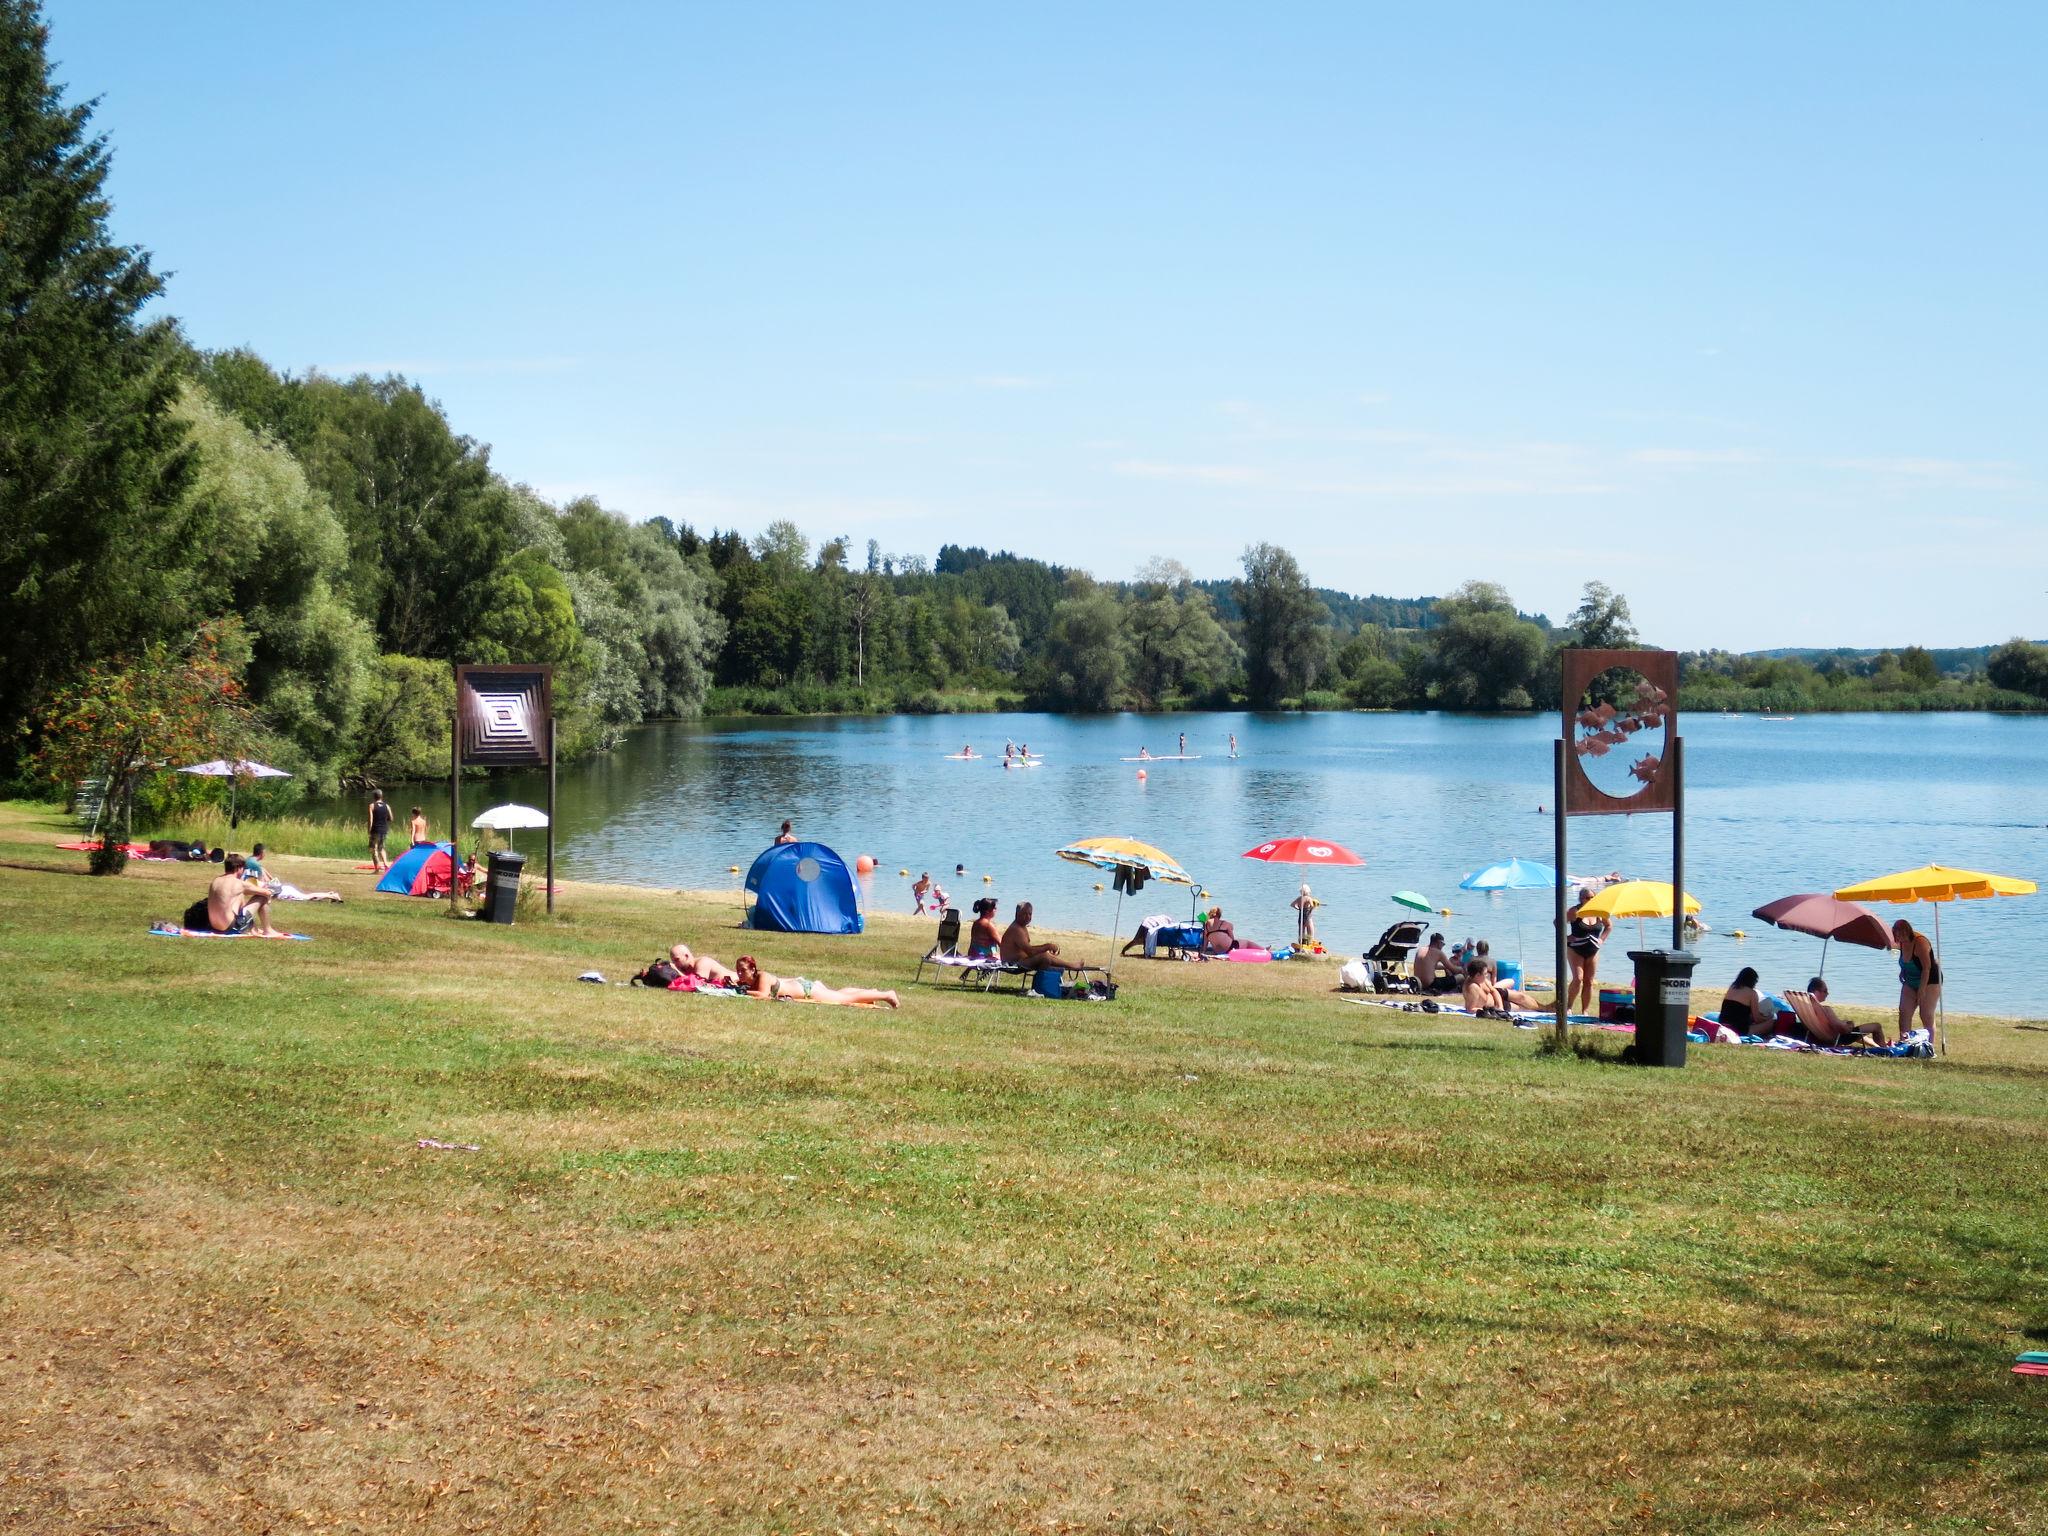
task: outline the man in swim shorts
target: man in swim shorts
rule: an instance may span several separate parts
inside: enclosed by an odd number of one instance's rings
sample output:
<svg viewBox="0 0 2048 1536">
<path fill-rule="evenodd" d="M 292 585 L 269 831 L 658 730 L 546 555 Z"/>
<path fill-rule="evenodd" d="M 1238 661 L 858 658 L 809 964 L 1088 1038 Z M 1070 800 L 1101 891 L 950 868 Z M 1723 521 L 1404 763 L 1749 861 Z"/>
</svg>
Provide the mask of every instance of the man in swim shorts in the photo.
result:
<svg viewBox="0 0 2048 1536">
<path fill-rule="evenodd" d="M 375 790 L 368 811 L 368 829 L 370 857 L 374 870 L 380 873 L 388 869 L 389 863 L 386 851 L 386 841 L 392 819 L 392 811 L 381 790 Z"/>
<path fill-rule="evenodd" d="M 1035 943 L 1029 930 L 1034 911 L 1032 903 L 1024 902 L 1016 906 L 1012 924 L 1002 935 L 999 953 L 1004 964 L 1023 970 L 1077 969 L 1066 965 L 1059 959 L 1059 946 L 1055 943 Z"/>
<path fill-rule="evenodd" d="M 281 936 L 270 924 L 268 913 L 271 896 L 249 884 L 244 875 L 245 861 L 242 855 L 231 852 L 224 860 L 222 873 L 210 882 L 205 902 L 206 929 L 217 934 L 240 936 L 245 933 L 267 938 Z"/>
</svg>

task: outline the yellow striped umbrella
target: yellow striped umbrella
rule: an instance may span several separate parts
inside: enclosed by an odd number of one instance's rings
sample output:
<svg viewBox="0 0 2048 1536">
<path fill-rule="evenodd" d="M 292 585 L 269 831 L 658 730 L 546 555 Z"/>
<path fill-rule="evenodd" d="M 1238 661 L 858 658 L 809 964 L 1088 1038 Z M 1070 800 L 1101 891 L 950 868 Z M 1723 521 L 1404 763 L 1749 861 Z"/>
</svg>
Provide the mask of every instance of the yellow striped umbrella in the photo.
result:
<svg viewBox="0 0 2048 1536">
<path fill-rule="evenodd" d="M 1155 846 L 1136 839 L 1122 836 L 1106 836 L 1081 840 L 1056 850 L 1057 857 L 1101 870 L 1138 870 L 1149 878 L 1191 886 L 1195 883 L 1173 857 Z M 1117 882 L 1117 900 L 1109 944 L 1113 960 L 1116 934 L 1120 927 L 1121 902 L 1126 882 Z"/>
</svg>

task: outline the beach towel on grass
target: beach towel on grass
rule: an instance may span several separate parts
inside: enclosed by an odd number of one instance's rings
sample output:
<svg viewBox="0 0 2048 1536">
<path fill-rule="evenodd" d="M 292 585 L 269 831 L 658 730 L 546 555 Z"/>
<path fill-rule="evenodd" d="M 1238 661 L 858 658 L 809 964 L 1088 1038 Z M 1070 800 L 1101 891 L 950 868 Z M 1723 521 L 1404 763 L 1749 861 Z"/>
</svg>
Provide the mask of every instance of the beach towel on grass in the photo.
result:
<svg viewBox="0 0 2048 1536">
<path fill-rule="evenodd" d="M 224 934 L 206 930 L 196 930 L 166 923 L 153 925 L 149 931 L 152 936 L 170 937 L 223 939 L 260 938 L 265 936 L 251 932 L 236 934 Z M 311 936 L 289 932 L 275 937 L 299 941 L 311 941 Z"/>
</svg>

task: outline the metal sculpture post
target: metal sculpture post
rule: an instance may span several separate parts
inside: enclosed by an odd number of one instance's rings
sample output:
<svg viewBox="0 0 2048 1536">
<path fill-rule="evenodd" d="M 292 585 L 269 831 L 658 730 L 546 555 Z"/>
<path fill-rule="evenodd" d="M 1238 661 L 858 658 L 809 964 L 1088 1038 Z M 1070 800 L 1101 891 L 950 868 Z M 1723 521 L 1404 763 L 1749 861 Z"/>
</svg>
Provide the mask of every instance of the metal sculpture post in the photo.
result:
<svg viewBox="0 0 2048 1536">
<path fill-rule="evenodd" d="M 555 722 L 552 710 L 552 665 L 458 665 L 456 669 L 456 705 L 451 754 L 451 833 L 460 836 L 460 772 L 465 763 L 480 766 L 546 767 L 548 773 L 546 902 L 549 913 L 554 911 L 555 879 Z"/>
<path fill-rule="evenodd" d="M 1678 715 L 1678 659 L 1675 652 L 1644 650 L 1566 650 L 1563 654 L 1562 730 L 1553 755 L 1556 824 L 1555 953 L 1558 981 L 1556 1028 L 1560 1044 L 1567 1037 L 1569 1004 L 1566 929 L 1569 820 L 1580 815 L 1667 813 L 1672 816 L 1672 941 L 1670 949 L 1631 951 L 1636 964 L 1636 1060 L 1645 1065 L 1684 1066 L 1691 970 L 1697 959 L 1685 947 L 1683 748 Z M 1617 753 L 1628 763 L 1625 792 L 1612 794 L 1588 778 L 1583 759 Z M 1590 698 L 1588 690 L 1602 675 L 1615 670 L 1636 674 L 1635 682 L 1618 690 L 1619 698 Z"/>
</svg>

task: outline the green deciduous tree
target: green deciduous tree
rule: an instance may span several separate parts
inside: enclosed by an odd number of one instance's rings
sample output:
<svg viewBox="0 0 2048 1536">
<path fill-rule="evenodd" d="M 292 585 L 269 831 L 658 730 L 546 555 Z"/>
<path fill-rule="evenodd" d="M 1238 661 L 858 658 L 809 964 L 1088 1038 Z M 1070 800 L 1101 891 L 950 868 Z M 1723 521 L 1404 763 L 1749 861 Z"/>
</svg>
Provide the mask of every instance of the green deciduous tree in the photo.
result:
<svg viewBox="0 0 2048 1536">
<path fill-rule="evenodd" d="M 1070 595 L 1055 605 L 1043 653 L 1033 670 L 1034 693 L 1050 707 L 1087 712 L 1106 712 L 1121 706 L 1128 676 L 1128 641 L 1124 630 L 1122 606 L 1111 592 L 1079 577 L 1070 579 Z"/>
<path fill-rule="evenodd" d="M 192 464 L 179 513 L 196 532 L 200 558 L 164 580 L 163 600 L 188 612 L 192 622 L 225 606 L 241 616 L 249 628 L 251 651 L 247 680 L 250 698 L 283 746 L 280 761 L 304 777 L 326 778 L 338 767 L 377 656 L 371 629 L 336 590 L 347 574 L 347 542 L 338 520 L 283 446 L 259 436 L 188 381 L 175 410 L 185 424 Z"/>
<path fill-rule="evenodd" d="M 1173 560 L 1157 559 L 1140 570 L 1127 609 L 1133 688 L 1143 701 L 1155 704 L 1171 696 L 1200 698 L 1221 688 L 1237 671 L 1237 648 L 1216 618 L 1211 597 L 1193 584 L 1188 568 Z"/>
<path fill-rule="evenodd" d="M 448 773 L 451 757 L 451 717 L 454 701 L 453 670 L 449 663 L 391 654 L 380 656 L 368 682 L 355 736 L 350 743 L 349 782 L 366 788 L 407 779 L 437 778 Z"/>
<path fill-rule="evenodd" d="M 1992 650 L 1987 663 L 1987 676 L 1997 687 L 2048 699 L 2048 647 L 2016 638 Z"/>
<path fill-rule="evenodd" d="M 238 759 L 250 753 L 257 731 L 239 676 L 247 655 L 246 637 L 231 620 L 201 627 L 183 647 L 153 640 L 132 656 L 89 664 L 75 681 L 55 691 L 35 725 L 38 767 L 46 778 L 61 788 L 95 776 L 105 782 L 108 839 L 125 841 L 131 831 L 135 790 L 141 774 L 219 758 Z"/>
<path fill-rule="evenodd" d="M 1638 640 L 1626 598 L 1599 581 L 1589 581 L 1584 587 L 1580 604 L 1567 622 L 1573 646 L 1583 649 L 1627 649 L 1637 647 Z"/>
<path fill-rule="evenodd" d="M 1469 581 L 1435 604 L 1438 624 L 1432 634 L 1435 650 L 1431 696 L 1449 709 L 1525 710 L 1534 706 L 1534 690 L 1549 647 L 1542 629 L 1520 617 L 1506 590 L 1492 582 Z"/>
<path fill-rule="evenodd" d="M 1316 596 L 1291 553 L 1264 542 L 1247 549 L 1243 557 L 1244 576 L 1233 584 L 1233 593 L 1243 617 L 1243 646 L 1247 693 L 1253 707 L 1268 708 L 1309 691 L 1329 665 L 1328 609 Z"/>
</svg>

